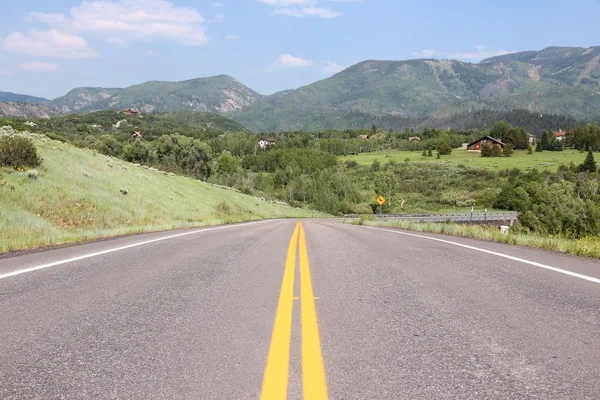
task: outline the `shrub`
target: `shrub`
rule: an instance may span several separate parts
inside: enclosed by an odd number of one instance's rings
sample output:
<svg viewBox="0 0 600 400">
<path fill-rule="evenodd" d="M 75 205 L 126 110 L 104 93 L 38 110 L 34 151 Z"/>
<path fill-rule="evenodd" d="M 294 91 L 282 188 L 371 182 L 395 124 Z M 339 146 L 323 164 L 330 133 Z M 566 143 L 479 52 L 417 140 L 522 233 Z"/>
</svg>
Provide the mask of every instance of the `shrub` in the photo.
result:
<svg viewBox="0 0 600 400">
<path fill-rule="evenodd" d="M 6 137 L 0 139 L 0 166 L 18 167 L 27 166 L 36 167 L 40 165 L 43 159 L 38 155 L 36 147 L 31 139 L 20 137 Z"/>
<path fill-rule="evenodd" d="M 437 148 L 439 154 L 442 155 L 450 155 L 452 152 L 452 147 L 446 142 L 441 142 Z"/>
<path fill-rule="evenodd" d="M 481 149 L 481 157 L 491 157 L 492 155 L 492 147 L 488 144 L 484 144 Z"/>
<path fill-rule="evenodd" d="M 511 144 L 507 144 L 504 149 L 503 154 L 506 157 L 510 157 L 513 155 L 514 149 L 513 151 L 513 147 Z"/>
<path fill-rule="evenodd" d="M 501 157 L 503 152 L 503 151 L 500 145 L 496 144 L 493 146 L 492 147 L 492 157 Z"/>
<path fill-rule="evenodd" d="M 220 201 L 215 208 L 217 212 L 217 213 L 225 215 L 231 215 L 232 213 L 232 209 L 230 205 L 225 201 Z"/>
</svg>

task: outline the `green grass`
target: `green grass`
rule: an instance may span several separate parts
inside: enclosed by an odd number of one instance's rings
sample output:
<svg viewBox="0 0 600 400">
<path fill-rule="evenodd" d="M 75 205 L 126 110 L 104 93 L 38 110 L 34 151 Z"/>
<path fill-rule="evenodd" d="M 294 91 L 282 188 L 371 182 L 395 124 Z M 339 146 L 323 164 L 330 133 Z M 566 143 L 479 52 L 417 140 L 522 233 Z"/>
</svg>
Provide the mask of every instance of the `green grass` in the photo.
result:
<svg viewBox="0 0 600 400">
<path fill-rule="evenodd" d="M 43 159 L 37 177 L 29 177 L 27 172 L 0 168 L 0 252 L 68 243 L 123 234 L 246 221 L 268 218 L 305 217 L 322 214 L 264 200 L 180 176 L 174 176 L 150 170 L 63 143 L 39 139 L 33 139 Z M 127 191 L 126 195 L 121 193 L 122 189 Z"/>
<path fill-rule="evenodd" d="M 430 232 L 477 239 L 480 240 L 544 249 L 581 256 L 595 258 L 600 258 L 600 238 L 596 237 L 592 237 L 580 239 L 567 239 L 555 237 L 542 236 L 531 234 L 517 234 L 513 233 L 505 234 L 501 234 L 499 228 L 495 226 L 488 226 L 430 223 L 414 223 L 410 221 L 375 221 L 367 219 L 357 220 L 344 220 L 348 223 L 361 224 L 370 226 L 389 227 L 421 232 Z"/>
<path fill-rule="evenodd" d="M 371 165 L 376 158 L 380 163 L 385 164 L 392 160 L 399 163 L 404 162 L 409 158 L 409 162 L 450 163 L 461 163 L 468 166 L 479 169 L 500 170 L 512 168 L 516 168 L 525 170 L 535 168 L 539 170 L 549 169 L 555 172 L 561 164 L 568 164 L 572 162 L 576 164 L 580 164 L 584 161 L 586 154 L 575 150 L 565 150 L 561 152 L 555 152 L 545 151 L 540 153 L 535 151 L 530 155 L 525 151 L 515 151 L 512 157 L 503 157 L 491 158 L 481 157 L 479 153 L 469 152 L 465 150 L 459 150 L 455 149 L 450 156 L 443 156 L 438 160 L 435 156 L 431 157 L 422 157 L 421 152 L 401 151 L 385 151 L 368 153 L 364 153 L 354 156 L 341 157 L 341 161 L 352 160 L 364 165 Z"/>
</svg>

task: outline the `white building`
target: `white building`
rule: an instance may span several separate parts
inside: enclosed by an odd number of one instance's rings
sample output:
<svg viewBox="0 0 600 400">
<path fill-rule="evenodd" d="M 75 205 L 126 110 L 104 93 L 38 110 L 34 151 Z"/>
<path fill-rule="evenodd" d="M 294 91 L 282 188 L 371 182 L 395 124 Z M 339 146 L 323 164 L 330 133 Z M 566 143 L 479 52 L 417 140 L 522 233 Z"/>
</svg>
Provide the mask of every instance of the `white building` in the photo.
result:
<svg viewBox="0 0 600 400">
<path fill-rule="evenodd" d="M 274 138 L 271 138 L 265 137 L 260 140 L 259 145 L 260 149 L 264 151 L 265 150 L 275 145 L 276 141 Z"/>
</svg>

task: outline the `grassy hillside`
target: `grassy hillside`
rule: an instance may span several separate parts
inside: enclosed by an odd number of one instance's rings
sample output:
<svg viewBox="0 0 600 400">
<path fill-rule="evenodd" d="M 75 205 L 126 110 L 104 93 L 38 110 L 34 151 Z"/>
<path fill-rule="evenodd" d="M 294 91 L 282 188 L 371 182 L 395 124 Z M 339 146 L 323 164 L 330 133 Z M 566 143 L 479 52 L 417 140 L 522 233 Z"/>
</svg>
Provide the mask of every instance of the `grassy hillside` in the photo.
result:
<svg viewBox="0 0 600 400">
<path fill-rule="evenodd" d="M 283 204 L 269 202 L 228 189 L 214 186 L 188 178 L 166 174 L 162 172 L 137 166 L 87 150 L 79 149 L 67 144 L 36 136 L 34 140 L 44 161 L 37 171 L 37 177 L 34 172 L 0 169 L 0 240 L 0 252 L 28 248 L 74 242 L 82 240 L 136 232 L 143 232 L 268 218 L 299 217 L 311 216 L 314 212 L 293 208 Z"/>
</svg>

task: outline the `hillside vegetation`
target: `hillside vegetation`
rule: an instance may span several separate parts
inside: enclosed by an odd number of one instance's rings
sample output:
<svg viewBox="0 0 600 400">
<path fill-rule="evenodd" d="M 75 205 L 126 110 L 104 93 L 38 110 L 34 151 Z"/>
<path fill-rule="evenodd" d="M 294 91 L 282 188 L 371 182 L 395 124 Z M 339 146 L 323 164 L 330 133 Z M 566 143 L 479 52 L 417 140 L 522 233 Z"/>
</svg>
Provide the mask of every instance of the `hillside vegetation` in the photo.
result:
<svg viewBox="0 0 600 400">
<path fill-rule="evenodd" d="M 314 212 L 293 208 L 282 203 L 270 202 L 226 188 L 222 188 L 192 179 L 142 167 L 99 154 L 95 151 L 82 149 L 37 135 L 27 134 L 34 142 L 43 160 L 41 165 L 35 170 L 0 168 L 0 239 L 0 252 L 51 245 L 137 232 L 142 232 L 271 218 L 296 217 L 309 217 Z M 14 134 L 12 130 L 4 128 L 1 132 Z"/>
</svg>

